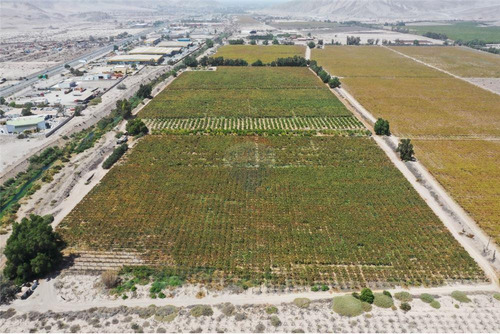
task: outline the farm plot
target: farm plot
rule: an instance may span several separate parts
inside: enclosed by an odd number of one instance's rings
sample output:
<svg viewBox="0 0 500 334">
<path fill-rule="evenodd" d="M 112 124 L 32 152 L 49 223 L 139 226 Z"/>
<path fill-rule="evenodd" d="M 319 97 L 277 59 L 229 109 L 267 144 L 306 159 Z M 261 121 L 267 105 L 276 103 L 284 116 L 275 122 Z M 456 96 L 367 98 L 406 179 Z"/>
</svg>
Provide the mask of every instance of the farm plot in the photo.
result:
<svg viewBox="0 0 500 334">
<path fill-rule="evenodd" d="M 459 245 L 410 185 L 369 137 L 316 137 L 154 136 L 148 136 L 139 142 L 124 164 L 114 167 L 105 177 L 63 221 L 59 229 L 70 246 L 83 249 L 101 250 L 134 248 L 144 252 L 147 259 L 195 281 L 251 281 L 257 284 L 266 280 L 273 284 L 292 285 L 322 282 L 341 288 L 404 284 L 437 284 L 450 280 L 484 280 L 483 274 L 474 261 Z"/>
<path fill-rule="evenodd" d="M 488 233 L 498 241 L 498 187 L 498 170 L 498 139 L 500 135 L 500 96 L 439 72 L 428 67 L 401 56 L 387 49 L 376 47 L 332 47 L 314 54 L 330 61 L 321 64 L 333 73 L 348 76 L 342 79 L 345 88 L 365 107 L 377 117 L 382 117 L 389 120 L 392 132 L 401 137 L 412 138 L 415 142 L 418 159 L 422 158 L 425 166 L 429 169 L 450 193 L 475 219 Z M 338 68 L 334 64 L 343 64 L 347 67 Z M 353 60 L 359 61 L 359 67 Z M 485 141 L 491 139 L 494 143 Z"/>
<path fill-rule="evenodd" d="M 500 78 L 500 56 L 463 47 L 418 47 L 405 46 L 401 47 L 390 47 L 393 49 L 441 69 L 445 70 L 451 73 L 462 77 L 473 78 Z"/>
<path fill-rule="evenodd" d="M 299 45 L 270 45 L 266 46 L 260 45 L 226 45 L 218 49 L 218 50 L 214 57 L 223 57 L 227 59 L 245 59 L 250 65 L 257 60 L 260 60 L 265 63 L 269 63 L 279 58 L 284 58 L 296 56 L 305 56 L 306 47 Z"/>
<path fill-rule="evenodd" d="M 166 132 L 173 130 L 204 131 L 208 130 L 251 131 L 285 130 L 298 131 L 306 131 L 310 130 L 319 131 L 338 130 L 343 131 L 347 134 L 359 134 L 366 135 L 367 131 L 363 124 L 354 117 L 349 116 L 347 117 L 306 117 L 252 118 L 248 117 L 242 118 L 216 118 L 212 117 L 183 119 L 179 118 L 146 120 L 146 124 L 148 128 L 159 133 Z"/>
<path fill-rule="evenodd" d="M 463 208 L 470 213 L 483 230 L 496 239 L 496 243 L 500 244 L 500 150 L 500 141 L 474 140 L 417 140 L 415 143 L 417 155 L 441 184 L 446 188 Z"/>
<path fill-rule="evenodd" d="M 220 68 L 213 72 L 186 72 L 148 104 L 138 116 L 144 119 L 188 118 L 209 117 L 289 117 L 296 116 L 353 117 L 345 107 L 321 82 L 313 73 L 306 68 Z"/>
<path fill-rule="evenodd" d="M 353 94 L 355 98 L 377 117 L 382 117 L 390 121 L 392 130 L 395 134 L 408 137 L 417 136 L 440 136 L 453 135 L 457 136 L 500 135 L 500 96 L 450 76 L 380 47 L 328 47 L 324 50 L 314 50 L 313 57 L 332 74 L 341 76 L 345 88 Z"/>
<path fill-rule="evenodd" d="M 477 22 L 457 22 L 455 23 L 451 23 L 447 25 L 430 25 L 426 26 L 422 25 L 408 26 L 412 32 L 415 32 L 419 34 L 423 34 L 430 32 L 444 34 L 449 38 L 455 40 L 469 41 L 478 40 L 483 41 L 486 43 L 500 43 L 500 26 L 484 26 Z"/>
</svg>

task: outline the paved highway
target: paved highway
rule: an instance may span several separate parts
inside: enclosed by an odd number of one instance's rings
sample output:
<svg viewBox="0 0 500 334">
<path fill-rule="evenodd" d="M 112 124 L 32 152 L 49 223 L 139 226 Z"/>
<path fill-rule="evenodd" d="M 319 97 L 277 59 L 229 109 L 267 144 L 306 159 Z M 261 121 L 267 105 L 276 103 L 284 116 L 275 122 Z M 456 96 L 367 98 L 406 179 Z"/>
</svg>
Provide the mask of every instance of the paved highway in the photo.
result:
<svg viewBox="0 0 500 334">
<path fill-rule="evenodd" d="M 114 45 L 119 45 L 119 46 L 132 41 L 157 29 L 159 27 L 154 27 L 141 32 L 117 43 L 113 43 L 104 47 L 95 50 L 66 62 L 59 64 L 39 72 L 26 76 L 26 79 L 16 84 L 6 87 L 0 88 L 0 96 L 6 97 L 19 91 L 33 84 L 39 80 L 38 76 L 42 74 L 46 74 L 50 77 L 60 74 L 65 70 L 64 65 L 68 64 L 73 67 L 82 63 L 82 61 L 89 61 L 101 57 L 114 50 Z"/>
</svg>

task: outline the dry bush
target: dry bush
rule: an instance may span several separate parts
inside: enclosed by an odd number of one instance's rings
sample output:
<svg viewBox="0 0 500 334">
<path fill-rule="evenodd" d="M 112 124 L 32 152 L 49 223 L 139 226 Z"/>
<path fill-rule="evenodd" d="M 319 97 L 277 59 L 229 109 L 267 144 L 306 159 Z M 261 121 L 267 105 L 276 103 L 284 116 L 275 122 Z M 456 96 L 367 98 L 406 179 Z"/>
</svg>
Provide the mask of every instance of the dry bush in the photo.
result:
<svg viewBox="0 0 500 334">
<path fill-rule="evenodd" d="M 101 276 L 101 279 L 106 288 L 109 289 L 116 287 L 119 281 L 119 279 L 117 271 L 112 270 L 108 270 L 108 271 L 103 272 Z"/>
</svg>

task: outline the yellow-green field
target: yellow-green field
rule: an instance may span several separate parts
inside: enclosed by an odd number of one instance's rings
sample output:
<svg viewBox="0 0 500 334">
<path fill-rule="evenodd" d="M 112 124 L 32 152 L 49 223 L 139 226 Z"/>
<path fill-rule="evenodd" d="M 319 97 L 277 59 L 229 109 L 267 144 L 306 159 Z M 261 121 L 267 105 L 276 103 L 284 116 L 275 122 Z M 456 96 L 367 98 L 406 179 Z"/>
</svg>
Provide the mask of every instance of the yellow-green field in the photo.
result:
<svg viewBox="0 0 500 334">
<path fill-rule="evenodd" d="M 459 76 L 472 78 L 477 77 L 483 77 L 500 78 L 500 56 L 493 54 L 479 51 L 462 47 L 425 47 L 402 46 L 398 47 L 392 47 L 393 49 L 441 69 L 445 70 L 451 73 Z"/>
<path fill-rule="evenodd" d="M 472 140 L 417 140 L 415 143 L 417 156 L 445 188 L 452 194 L 454 199 L 476 220 L 483 230 L 495 238 L 496 242 L 500 245 L 500 168 L 500 141 Z"/>
<path fill-rule="evenodd" d="M 343 86 L 366 108 L 375 116 L 389 120 L 392 132 L 398 136 L 412 138 L 416 148 L 416 155 L 454 198 L 459 202 L 490 235 L 500 242 L 499 198 L 500 180 L 499 166 L 500 108 L 500 96 L 448 75 L 400 55 L 388 49 L 380 47 L 358 47 L 336 46 L 314 51 L 312 56 L 332 74 L 342 76 Z M 439 48 L 421 48 L 432 50 Z"/>
<path fill-rule="evenodd" d="M 341 76 L 343 85 L 362 104 L 377 117 L 382 117 L 390 121 L 393 134 L 409 137 L 415 136 L 500 135 L 500 96 L 445 74 L 397 54 L 391 50 L 380 47 L 336 46 L 327 47 L 323 50 L 313 50 L 312 56 L 333 75 Z"/>
<path fill-rule="evenodd" d="M 279 58 L 283 58 L 296 56 L 305 56 L 305 46 L 293 45 L 271 45 L 267 46 L 257 45 L 227 45 L 220 48 L 214 57 L 218 57 L 221 56 L 228 59 L 244 59 L 250 64 L 259 59 L 265 63 L 269 63 Z"/>
</svg>

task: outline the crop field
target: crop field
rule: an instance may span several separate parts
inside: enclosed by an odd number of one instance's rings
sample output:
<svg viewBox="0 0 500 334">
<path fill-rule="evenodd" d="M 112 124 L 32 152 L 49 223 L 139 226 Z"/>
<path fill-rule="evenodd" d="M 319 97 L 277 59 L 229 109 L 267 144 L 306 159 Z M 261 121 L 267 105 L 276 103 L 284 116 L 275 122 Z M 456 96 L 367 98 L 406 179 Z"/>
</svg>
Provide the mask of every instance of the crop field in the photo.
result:
<svg viewBox="0 0 500 334">
<path fill-rule="evenodd" d="M 115 166 L 104 178 L 64 220 L 59 229 L 66 241 L 74 248 L 104 250 L 134 247 L 145 253 L 145 258 L 180 275 L 188 276 L 191 281 L 220 282 L 222 278 L 225 283 L 246 281 L 258 284 L 264 281 L 279 285 L 292 285 L 322 282 L 341 288 L 404 284 L 439 284 L 449 280 L 485 280 L 480 269 L 372 140 L 366 137 L 332 137 L 146 136 L 136 145 L 124 163 Z"/>
<path fill-rule="evenodd" d="M 430 68 L 382 47 L 337 47 L 328 47 L 324 50 L 314 50 L 313 57 L 332 74 L 344 77 L 341 81 L 346 89 L 352 93 L 354 97 L 377 117 L 382 117 L 390 121 L 392 131 L 399 136 L 411 137 L 418 136 L 471 136 L 484 135 L 495 136 L 500 135 L 500 96 Z"/>
<path fill-rule="evenodd" d="M 498 172 L 498 139 L 500 135 L 500 96 L 439 72 L 428 67 L 396 54 L 388 49 L 376 47 L 335 47 L 313 53 L 326 62 L 319 61 L 330 73 L 346 76 L 342 80 L 343 86 L 365 107 L 376 116 L 389 120 L 392 132 L 401 137 L 412 138 L 415 143 L 417 159 L 422 159 L 423 163 L 460 205 L 498 242 L 499 211 L 498 200 L 499 177 Z M 339 63 L 346 66 L 338 67 Z"/>
<path fill-rule="evenodd" d="M 296 56 L 305 56 L 306 47 L 299 45 L 270 45 L 266 46 L 260 45 L 226 45 L 218 49 L 218 50 L 214 57 L 223 57 L 227 59 L 244 59 L 250 64 L 260 59 L 263 63 L 269 63 L 279 58 L 284 58 Z"/>
<path fill-rule="evenodd" d="M 445 70 L 453 74 L 463 77 L 473 78 L 477 77 L 492 78 L 500 78 L 500 56 L 463 47 L 430 47 L 394 46 L 393 49 L 441 69 Z"/>
<path fill-rule="evenodd" d="M 500 244 L 500 149 L 500 141 L 472 140 L 416 140 L 415 144 L 418 157 L 444 187 L 449 190 L 453 197 L 465 210 L 469 212 L 482 229 L 495 238 L 496 242 Z"/>
<path fill-rule="evenodd" d="M 366 130 L 362 123 L 352 116 L 346 116 L 344 117 L 285 117 L 273 118 L 269 117 L 265 118 L 215 118 L 211 117 L 201 118 L 190 118 L 186 119 L 178 118 L 146 120 L 146 124 L 150 130 L 245 130 L 297 130 L 302 131 L 313 130 L 317 131 L 328 130 L 354 130 L 364 134 Z"/>
<path fill-rule="evenodd" d="M 408 26 L 411 32 L 415 32 L 422 35 L 428 32 L 431 32 L 445 34 L 449 38 L 454 40 L 471 41 L 477 39 L 489 43 L 500 43 L 500 26 L 483 26 L 473 22 L 459 22 L 446 25 L 412 26 Z"/>
<path fill-rule="evenodd" d="M 146 119 L 224 117 L 287 117 L 298 116 L 353 117 L 345 107 L 322 83 L 313 73 L 306 68 L 250 68 L 220 68 L 216 71 L 190 72 L 184 73 L 167 88 L 156 97 L 139 113 L 139 117 Z"/>
<path fill-rule="evenodd" d="M 280 29 L 286 29 L 284 30 L 293 29 L 317 29 L 334 28 L 342 26 L 341 24 L 333 22 L 311 21 L 277 21 L 269 23 L 271 26 Z"/>
</svg>

